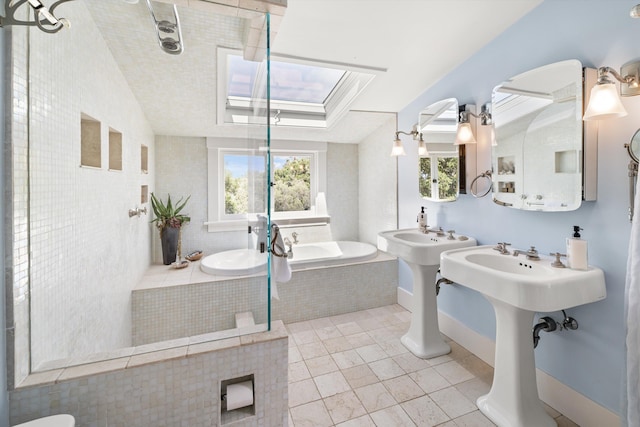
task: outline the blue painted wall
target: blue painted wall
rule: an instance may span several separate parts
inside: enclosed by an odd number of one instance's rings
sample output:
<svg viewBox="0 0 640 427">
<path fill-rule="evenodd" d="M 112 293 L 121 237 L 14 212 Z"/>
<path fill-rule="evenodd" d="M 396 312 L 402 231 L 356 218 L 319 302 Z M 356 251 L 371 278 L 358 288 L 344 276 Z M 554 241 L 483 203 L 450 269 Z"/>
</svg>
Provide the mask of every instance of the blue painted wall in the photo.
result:
<svg viewBox="0 0 640 427">
<path fill-rule="evenodd" d="M 565 241 L 574 224 L 584 228 L 583 237 L 589 241 L 589 263 L 606 271 L 607 300 L 570 309 L 567 313 L 576 318 L 580 326 L 578 330 L 544 334 L 536 351 L 536 363 L 538 367 L 580 393 L 616 413 L 620 413 L 625 351 L 624 292 L 630 225 L 627 217 L 628 199 L 627 153 L 623 146 L 640 126 L 640 96 L 623 99 L 630 116 L 599 123 L 598 198 L 596 202 L 585 202 L 577 211 L 558 213 L 526 212 L 498 206 L 488 197 L 478 199 L 464 194 L 454 203 L 438 204 L 422 201 L 418 195 L 416 149 L 405 140 L 408 156 L 399 159 L 399 220 L 401 228 L 414 227 L 416 215 L 421 205 L 427 205 L 430 225 L 439 225 L 476 237 L 480 244 L 494 244 L 499 241 L 511 242 L 514 248 L 527 248 L 533 244 L 542 253 L 565 251 Z M 629 18 L 629 11 L 638 1 L 608 0 L 547 0 L 532 11 L 421 95 L 399 114 L 399 130 L 408 130 L 416 122 L 420 109 L 442 98 L 457 97 L 460 103 L 480 105 L 490 101 L 492 89 L 503 80 L 532 68 L 567 59 L 578 59 L 587 67 L 610 66 L 617 69 L 626 62 L 640 58 L 640 20 Z M 459 286 L 444 287 L 438 301 L 440 309 L 480 333 L 495 340 L 495 321 L 492 307 L 481 295 Z M 491 168 L 490 147 L 486 137 L 478 143 L 478 173 Z M 411 275 L 405 264 L 400 266 L 400 287 L 412 290 Z M 474 28 L 460 29 L 473 37 Z M 559 321 L 561 313 L 551 313 Z"/>
</svg>

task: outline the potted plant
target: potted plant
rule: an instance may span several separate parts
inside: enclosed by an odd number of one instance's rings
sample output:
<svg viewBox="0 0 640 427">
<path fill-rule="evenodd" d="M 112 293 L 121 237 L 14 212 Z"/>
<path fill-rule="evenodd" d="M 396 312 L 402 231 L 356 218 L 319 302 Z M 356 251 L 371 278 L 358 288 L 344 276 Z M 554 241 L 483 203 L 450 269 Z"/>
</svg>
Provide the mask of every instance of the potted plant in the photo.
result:
<svg viewBox="0 0 640 427">
<path fill-rule="evenodd" d="M 169 194 L 166 203 L 159 199 L 151 192 L 151 203 L 155 218 L 150 222 L 155 223 L 160 232 L 160 236 L 162 248 L 164 265 L 169 265 L 176 261 L 180 254 L 181 230 L 182 224 L 190 221 L 190 216 L 181 213 L 190 197 L 189 195 L 183 202 L 181 197 L 174 205 Z"/>
</svg>

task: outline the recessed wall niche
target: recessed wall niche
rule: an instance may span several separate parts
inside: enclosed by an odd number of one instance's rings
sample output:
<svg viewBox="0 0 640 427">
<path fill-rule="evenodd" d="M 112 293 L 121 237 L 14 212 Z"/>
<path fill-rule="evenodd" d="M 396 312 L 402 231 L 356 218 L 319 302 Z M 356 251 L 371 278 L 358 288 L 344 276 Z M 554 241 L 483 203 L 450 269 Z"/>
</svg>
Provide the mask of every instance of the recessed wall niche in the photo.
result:
<svg viewBox="0 0 640 427">
<path fill-rule="evenodd" d="M 122 171 L 122 133 L 119 132 L 109 127 L 109 170 Z"/>
<path fill-rule="evenodd" d="M 145 174 L 148 173 L 148 147 L 142 144 L 141 149 L 141 172 Z"/>
<path fill-rule="evenodd" d="M 101 125 L 99 121 L 83 113 L 81 115 L 81 166 L 101 168 Z"/>
<path fill-rule="evenodd" d="M 144 204 L 148 202 L 148 186 L 146 185 L 142 185 L 141 188 L 141 204 Z"/>
</svg>

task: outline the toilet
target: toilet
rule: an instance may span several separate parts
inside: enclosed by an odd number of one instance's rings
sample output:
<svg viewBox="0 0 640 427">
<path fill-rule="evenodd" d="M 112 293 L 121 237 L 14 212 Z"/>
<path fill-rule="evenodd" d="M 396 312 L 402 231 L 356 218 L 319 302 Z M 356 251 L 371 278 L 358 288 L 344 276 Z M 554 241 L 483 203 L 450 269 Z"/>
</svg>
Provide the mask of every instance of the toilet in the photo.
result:
<svg viewBox="0 0 640 427">
<path fill-rule="evenodd" d="M 66 414 L 60 414 L 46 417 L 19 424 L 12 427 L 75 427 L 75 420 L 73 416 Z"/>
</svg>

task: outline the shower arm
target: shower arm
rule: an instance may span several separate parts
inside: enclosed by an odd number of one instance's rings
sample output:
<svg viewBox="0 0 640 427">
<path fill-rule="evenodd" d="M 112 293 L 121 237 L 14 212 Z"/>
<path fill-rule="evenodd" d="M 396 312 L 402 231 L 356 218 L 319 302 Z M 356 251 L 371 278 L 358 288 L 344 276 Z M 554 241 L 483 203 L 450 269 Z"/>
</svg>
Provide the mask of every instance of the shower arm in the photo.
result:
<svg viewBox="0 0 640 427">
<path fill-rule="evenodd" d="M 36 26 L 45 33 L 55 34 L 64 27 L 70 27 L 69 21 L 64 18 L 56 18 L 54 13 L 56 8 L 61 4 L 73 0 L 59 0 L 53 4 L 49 9 L 39 0 L 19 0 L 12 4 L 12 0 L 5 0 L 5 9 L 7 13 L 7 17 L 0 17 L 0 27 L 15 25 L 30 26 Z M 18 8 L 27 2 L 34 11 L 35 16 L 33 21 L 25 21 L 14 18 Z M 46 24 L 50 28 L 45 27 Z"/>
</svg>

